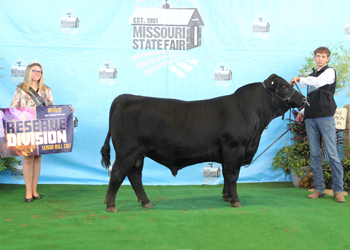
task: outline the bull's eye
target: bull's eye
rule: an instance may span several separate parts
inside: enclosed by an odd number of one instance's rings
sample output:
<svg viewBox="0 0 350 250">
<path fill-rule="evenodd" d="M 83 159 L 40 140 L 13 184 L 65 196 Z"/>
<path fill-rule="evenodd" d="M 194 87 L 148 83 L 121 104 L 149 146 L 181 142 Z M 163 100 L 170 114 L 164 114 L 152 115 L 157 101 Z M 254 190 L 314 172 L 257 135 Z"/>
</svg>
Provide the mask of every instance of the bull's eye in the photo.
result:
<svg viewBox="0 0 350 250">
<path fill-rule="evenodd" d="M 271 84 L 272 86 L 274 83 L 274 81 L 272 81 Z"/>
</svg>

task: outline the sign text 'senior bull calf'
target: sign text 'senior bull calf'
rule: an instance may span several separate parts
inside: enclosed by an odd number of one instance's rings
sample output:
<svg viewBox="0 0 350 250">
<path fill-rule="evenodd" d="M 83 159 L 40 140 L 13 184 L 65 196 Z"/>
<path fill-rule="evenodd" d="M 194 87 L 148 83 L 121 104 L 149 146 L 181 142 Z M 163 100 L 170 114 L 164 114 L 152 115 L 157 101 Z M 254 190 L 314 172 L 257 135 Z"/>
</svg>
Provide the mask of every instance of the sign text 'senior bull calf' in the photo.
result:
<svg viewBox="0 0 350 250">
<path fill-rule="evenodd" d="M 212 99 L 197 101 L 186 101 L 127 95 L 118 96 L 111 105 L 109 121 L 109 130 L 104 144 L 101 150 L 102 158 L 102 165 L 106 167 L 110 166 L 110 140 L 111 136 L 116 154 L 116 159 L 113 166 L 105 202 L 107 203 L 107 211 L 112 212 L 117 211 L 115 204 L 116 193 L 127 176 L 139 200 L 144 207 L 153 207 L 146 194 L 141 180 L 144 157 L 148 157 L 169 168 L 175 177 L 178 170 L 190 165 L 203 162 L 216 162 L 222 164 L 224 180 L 224 200 L 228 200 L 233 207 L 241 207 L 236 188 L 236 183 L 238 179 L 241 166 L 250 163 L 257 150 L 262 132 L 271 120 L 283 114 L 292 107 L 301 107 L 305 101 L 304 96 L 295 90 L 282 78 L 274 74 L 263 82 L 249 84 L 240 88 L 233 94 Z"/>
</svg>

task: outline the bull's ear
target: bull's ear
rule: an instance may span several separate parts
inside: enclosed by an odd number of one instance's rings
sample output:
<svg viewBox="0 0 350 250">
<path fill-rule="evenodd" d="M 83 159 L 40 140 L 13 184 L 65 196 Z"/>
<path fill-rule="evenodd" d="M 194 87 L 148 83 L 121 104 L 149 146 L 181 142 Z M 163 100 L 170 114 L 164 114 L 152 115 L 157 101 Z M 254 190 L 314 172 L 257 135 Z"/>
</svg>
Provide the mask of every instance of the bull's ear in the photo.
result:
<svg viewBox="0 0 350 250">
<path fill-rule="evenodd" d="M 275 74 L 273 74 L 269 76 L 264 82 L 264 83 L 267 87 L 271 89 L 271 88 L 275 88 L 277 87 L 277 83 L 276 79 L 275 79 L 277 75 Z"/>
</svg>

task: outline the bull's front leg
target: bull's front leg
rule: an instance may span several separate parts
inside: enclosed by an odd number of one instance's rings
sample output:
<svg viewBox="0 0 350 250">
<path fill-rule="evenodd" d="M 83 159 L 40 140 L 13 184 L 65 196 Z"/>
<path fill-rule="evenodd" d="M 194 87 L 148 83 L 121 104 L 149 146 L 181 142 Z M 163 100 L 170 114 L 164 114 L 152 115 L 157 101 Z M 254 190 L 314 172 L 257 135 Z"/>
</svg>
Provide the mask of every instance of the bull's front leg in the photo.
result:
<svg viewBox="0 0 350 250">
<path fill-rule="evenodd" d="M 224 180 L 224 185 L 222 193 L 223 195 L 223 200 L 228 202 L 229 201 L 230 201 L 228 186 L 228 182 Z"/>
<path fill-rule="evenodd" d="M 223 165 L 224 183 L 224 197 L 225 195 L 225 186 L 227 187 L 228 195 L 226 198 L 228 197 L 228 201 L 230 201 L 232 207 L 242 207 L 242 205 L 239 200 L 238 198 L 237 189 L 237 181 L 239 176 L 240 168 L 240 164 L 234 159 L 230 159 L 229 161 L 225 161 Z"/>
</svg>

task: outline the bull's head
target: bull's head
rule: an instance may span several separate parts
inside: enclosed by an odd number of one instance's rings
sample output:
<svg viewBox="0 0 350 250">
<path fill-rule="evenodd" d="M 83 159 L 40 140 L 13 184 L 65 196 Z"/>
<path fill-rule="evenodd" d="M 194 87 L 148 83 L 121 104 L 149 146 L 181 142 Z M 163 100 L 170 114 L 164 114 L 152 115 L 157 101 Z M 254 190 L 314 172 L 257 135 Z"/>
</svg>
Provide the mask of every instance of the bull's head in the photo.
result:
<svg viewBox="0 0 350 250">
<path fill-rule="evenodd" d="M 281 99 L 287 103 L 290 107 L 294 108 L 303 106 L 306 102 L 306 98 L 300 93 L 294 89 L 292 85 L 291 85 L 284 79 L 276 75 L 277 74 L 271 74 L 263 83 L 264 87 L 276 97 Z"/>
</svg>

